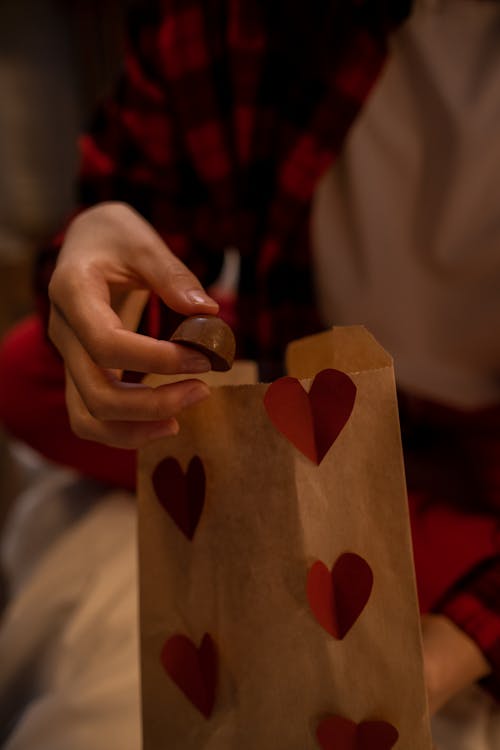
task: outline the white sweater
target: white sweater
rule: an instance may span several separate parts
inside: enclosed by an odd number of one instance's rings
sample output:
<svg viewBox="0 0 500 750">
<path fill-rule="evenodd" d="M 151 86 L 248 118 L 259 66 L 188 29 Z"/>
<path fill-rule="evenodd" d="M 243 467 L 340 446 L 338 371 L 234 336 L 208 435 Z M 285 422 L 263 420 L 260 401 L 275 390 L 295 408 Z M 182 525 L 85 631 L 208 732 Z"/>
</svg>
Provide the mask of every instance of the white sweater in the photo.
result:
<svg viewBox="0 0 500 750">
<path fill-rule="evenodd" d="M 466 407 L 500 401 L 500 3 L 474 0 L 420 0 L 410 20 L 393 37 L 390 61 L 350 134 L 340 159 L 321 181 L 313 201 L 312 236 L 320 308 L 326 325 L 364 323 L 395 358 L 396 375 L 402 386 L 424 396 Z"/>
</svg>

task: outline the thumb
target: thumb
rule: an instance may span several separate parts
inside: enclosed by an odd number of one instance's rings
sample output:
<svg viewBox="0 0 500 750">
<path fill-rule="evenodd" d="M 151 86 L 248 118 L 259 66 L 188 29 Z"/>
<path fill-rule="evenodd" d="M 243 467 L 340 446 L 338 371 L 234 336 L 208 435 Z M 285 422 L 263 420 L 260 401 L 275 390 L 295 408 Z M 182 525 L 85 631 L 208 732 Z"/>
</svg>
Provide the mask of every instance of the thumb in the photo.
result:
<svg viewBox="0 0 500 750">
<path fill-rule="evenodd" d="M 217 314 L 219 307 L 218 303 L 209 296 L 195 275 L 170 251 L 162 254 L 161 264 L 154 263 L 154 268 L 146 261 L 142 271 L 151 288 L 163 301 L 169 307 L 175 311 L 186 315 L 199 314 Z"/>
</svg>

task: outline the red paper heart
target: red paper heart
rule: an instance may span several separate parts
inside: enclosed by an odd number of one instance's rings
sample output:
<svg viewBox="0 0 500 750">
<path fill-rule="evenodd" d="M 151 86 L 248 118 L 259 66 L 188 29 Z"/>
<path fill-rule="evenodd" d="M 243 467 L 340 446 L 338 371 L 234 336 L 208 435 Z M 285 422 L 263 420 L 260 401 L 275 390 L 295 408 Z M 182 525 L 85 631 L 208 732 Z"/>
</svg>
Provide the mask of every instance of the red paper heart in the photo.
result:
<svg viewBox="0 0 500 750">
<path fill-rule="evenodd" d="M 198 456 L 194 456 L 189 463 L 186 474 L 184 474 L 177 460 L 172 457 L 168 457 L 159 462 L 153 471 L 152 480 L 156 494 L 160 502 L 175 523 L 188 539 L 192 539 L 196 530 L 203 509 L 205 496 L 205 474 L 202 461 Z"/>
<path fill-rule="evenodd" d="M 307 579 L 307 597 L 312 611 L 319 624 L 336 639 L 342 640 L 354 624 L 363 610 L 370 596 L 373 584 L 373 574 L 370 566 L 363 558 L 354 553 L 346 552 L 339 557 L 330 572 L 323 562 L 317 560 L 310 568 Z"/>
<path fill-rule="evenodd" d="M 337 716 L 330 716 L 321 721 L 317 728 L 316 735 L 322 750 L 390 750 L 399 738 L 399 734 L 395 727 L 386 721 L 367 721 L 357 724 L 350 720 Z"/>
<path fill-rule="evenodd" d="M 214 704 L 217 679 L 217 654 L 214 643 L 210 635 L 205 633 L 198 650 L 189 638 L 180 634 L 173 636 L 166 641 L 161 652 L 161 661 L 166 672 L 177 686 L 194 706 L 208 719 L 212 713 Z"/>
<path fill-rule="evenodd" d="M 264 397 L 264 404 L 270 419 L 278 430 L 300 451 L 312 461 L 319 465 L 347 422 L 353 409 L 356 393 L 356 387 L 351 379 L 343 372 L 333 369 L 327 369 L 317 373 L 308 394 L 303 388 L 300 382 L 296 378 L 286 377 L 277 380 L 269 386 Z"/>
</svg>

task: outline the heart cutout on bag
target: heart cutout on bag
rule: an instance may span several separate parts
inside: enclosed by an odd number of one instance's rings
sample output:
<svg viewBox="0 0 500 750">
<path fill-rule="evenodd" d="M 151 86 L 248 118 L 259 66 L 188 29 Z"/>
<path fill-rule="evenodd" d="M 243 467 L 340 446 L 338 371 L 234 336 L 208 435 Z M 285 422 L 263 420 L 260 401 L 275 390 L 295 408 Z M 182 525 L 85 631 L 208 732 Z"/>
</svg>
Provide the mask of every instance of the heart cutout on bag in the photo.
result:
<svg viewBox="0 0 500 750">
<path fill-rule="evenodd" d="M 343 639 L 355 623 L 369 600 L 373 584 L 373 573 L 369 564 L 361 557 L 355 553 L 345 552 L 339 557 L 330 571 L 323 562 L 317 561 L 312 565 L 308 573 L 306 589 L 309 605 L 318 623 L 335 638 L 339 640 Z"/>
<path fill-rule="evenodd" d="M 338 716 L 329 716 L 322 720 L 317 728 L 316 735 L 319 744 L 322 750 L 390 750 L 398 740 L 400 734 L 393 725 L 384 721 L 366 721 L 358 724 L 348 719 Z"/>
<path fill-rule="evenodd" d="M 289 376 L 278 379 L 268 387 L 264 397 L 264 404 L 269 417 L 275 426 L 296 448 L 317 465 L 319 465 L 349 419 L 355 402 L 356 386 L 348 375 L 336 369 L 326 369 L 316 374 L 308 394 L 304 389 L 298 379 Z"/>
<path fill-rule="evenodd" d="M 172 680 L 194 706 L 207 718 L 211 716 L 215 700 L 218 667 L 217 662 L 217 654 L 214 643 L 210 635 L 206 632 L 198 649 L 189 638 L 180 634 L 172 636 L 165 642 L 161 654 L 161 661 L 165 670 Z"/>
<path fill-rule="evenodd" d="M 202 461 L 198 456 L 194 456 L 189 463 L 185 475 L 177 459 L 169 456 L 160 461 L 153 471 L 152 480 L 154 489 L 160 503 L 181 531 L 189 540 L 193 539 L 204 506 L 205 496 L 205 473 Z"/>
</svg>

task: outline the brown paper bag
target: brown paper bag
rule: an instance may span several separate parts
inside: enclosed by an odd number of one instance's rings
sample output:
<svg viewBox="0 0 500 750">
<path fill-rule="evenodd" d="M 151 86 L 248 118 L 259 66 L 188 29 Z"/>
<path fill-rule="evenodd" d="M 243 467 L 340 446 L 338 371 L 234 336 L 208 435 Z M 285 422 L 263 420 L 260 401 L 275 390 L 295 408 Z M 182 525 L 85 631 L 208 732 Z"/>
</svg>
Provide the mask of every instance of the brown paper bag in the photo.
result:
<svg viewBox="0 0 500 750">
<path fill-rule="evenodd" d="M 420 633 L 392 361 L 364 328 L 338 328 L 291 344 L 286 358 L 290 374 L 306 380 L 281 380 L 274 384 L 226 385 L 214 387 L 210 398 L 182 413 L 180 435 L 156 441 L 141 452 L 139 472 L 140 598 L 144 750 L 390 750 L 428 750 L 431 746 L 422 669 Z"/>
</svg>

